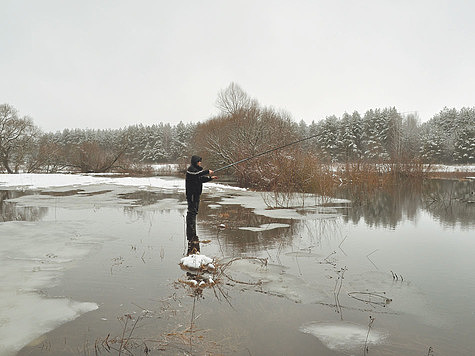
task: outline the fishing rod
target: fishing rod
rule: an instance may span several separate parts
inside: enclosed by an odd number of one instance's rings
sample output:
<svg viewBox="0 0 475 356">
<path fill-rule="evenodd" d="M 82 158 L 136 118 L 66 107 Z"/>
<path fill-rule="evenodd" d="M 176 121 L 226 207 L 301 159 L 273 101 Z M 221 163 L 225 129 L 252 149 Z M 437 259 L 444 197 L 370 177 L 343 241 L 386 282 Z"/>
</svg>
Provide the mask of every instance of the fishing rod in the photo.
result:
<svg viewBox="0 0 475 356">
<path fill-rule="evenodd" d="M 319 134 L 315 134 L 315 135 L 310 136 L 281 146 L 270 149 L 252 156 L 232 163 L 214 170 L 213 172 L 217 172 L 228 168 L 236 165 L 243 162 L 250 160 L 254 158 L 259 157 L 274 151 L 288 147 L 293 145 L 310 139 L 319 136 Z"/>
</svg>

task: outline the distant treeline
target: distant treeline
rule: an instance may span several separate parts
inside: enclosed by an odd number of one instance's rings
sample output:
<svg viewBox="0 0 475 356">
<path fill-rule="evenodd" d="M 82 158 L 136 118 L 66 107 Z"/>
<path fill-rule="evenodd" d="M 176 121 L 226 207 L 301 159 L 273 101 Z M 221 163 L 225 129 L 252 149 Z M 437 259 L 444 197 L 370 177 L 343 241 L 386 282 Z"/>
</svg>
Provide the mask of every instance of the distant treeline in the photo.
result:
<svg viewBox="0 0 475 356">
<path fill-rule="evenodd" d="M 31 172 L 54 172 L 64 170 L 74 170 L 85 172 L 127 171 L 140 169 L 141 165 L 155 163 L 187 162 L 191 154 L 199 153 L 215 166 L 223 165 L 303 137 L 318 135 L 283 154 L 297 157 L 298 150 L 312 153 L 321 162 L 406 162 L 417 161 L 427 163 L 475 163 L 475 108 L 444 109 L 427 122 L 421 124 L 416 113 L 403 115 L 394 108 L 368 110 L 362 115 L 356 111 L 351 114 L 345 113 L 341 118 L 334 116 L 309 124 L 303 121 L 295 122 L 288 113 L 260 105 L 255 99 L 251 98 L 237 85 L 232 83 L 229 87 L 220 92 L 217 101 L 220 114 L 202 123 L 173 125 L 161 123 L 149 126 L 136 125 L 114 130 L 69 129 L 54 133 L 41 132 L 29 117 L 20 117 L 16 109 L 8 104 L 0 105 L 0 171 L 11 173 L 22 171 Z M 245 175 L 250 173 L 237 170 L 238 174 Z"/>
</svg>

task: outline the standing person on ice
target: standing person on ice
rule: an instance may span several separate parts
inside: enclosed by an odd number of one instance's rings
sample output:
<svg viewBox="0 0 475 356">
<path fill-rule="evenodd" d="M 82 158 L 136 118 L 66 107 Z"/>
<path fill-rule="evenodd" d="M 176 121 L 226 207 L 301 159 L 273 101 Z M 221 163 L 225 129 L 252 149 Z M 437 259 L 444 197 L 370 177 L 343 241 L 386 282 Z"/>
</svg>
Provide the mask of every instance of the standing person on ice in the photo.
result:
<svg viewBox="0 0 475 356">
<path fill-rule="evenodd" d="M 200 198 L 202 191 L 202 184 L 218 178 L 212 175 L 214 171 L 210 170 L 203 170 L 202 165 L 202 158 L 194 154 L 191 158 L 191 164 L 188 168 L 186 174 L 186 195 L 188 206 L 186 221 L 186 232 L 188 243 L 188 255 L 195 253 L 200 251 L 199 244 L 199 239 L 196 233 L 196 217 L 198 213 Z"/>
</svg>

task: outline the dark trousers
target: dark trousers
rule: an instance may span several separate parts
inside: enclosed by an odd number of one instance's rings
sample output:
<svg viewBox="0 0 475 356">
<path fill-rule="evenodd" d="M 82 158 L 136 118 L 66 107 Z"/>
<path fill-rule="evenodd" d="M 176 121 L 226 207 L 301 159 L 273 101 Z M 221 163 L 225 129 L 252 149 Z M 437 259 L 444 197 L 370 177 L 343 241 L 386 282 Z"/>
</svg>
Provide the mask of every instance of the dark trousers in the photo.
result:
<svg viewBox="0 0 475 356">
<path fill-rule="evenodd" d="M 198 195 L 191 195 L 187 197 L 188 208 L 186 218 L 186 230 L 187 240 L 191 241 L 197 239 L 196 228 L 196 217 L 198 213 L 199 208 L 200 196 Z"/>
</svg>

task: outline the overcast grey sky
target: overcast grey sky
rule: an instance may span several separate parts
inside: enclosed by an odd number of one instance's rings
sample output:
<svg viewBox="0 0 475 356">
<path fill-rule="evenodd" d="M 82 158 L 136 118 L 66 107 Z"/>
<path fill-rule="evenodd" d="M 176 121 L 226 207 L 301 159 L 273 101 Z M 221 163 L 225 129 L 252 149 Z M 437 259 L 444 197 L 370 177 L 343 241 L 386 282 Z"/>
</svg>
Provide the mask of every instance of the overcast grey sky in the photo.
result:
<svg viewBox="0 0 475 356">
<path fill-rule="evenodd" d="M 358 110 L 361 114 L 372 108 L 395 106 L 400 112 L 417 111 L 424 122 L 445 107 L 475 106 L 475 1 L 404 0 L 252 1 L 236 1 L 80 0 L 0 0 L 0 103 L 9 103 L 18 109 L 21 115 L 29 115 L 45 132 L 67 128 L 118 128 L 137 123 L 150 124 L 161 122 L 171 123 L 204 121 L 216 113 L 215 102 L 219 91 L 234 82 L 263 105 L 287 110 L 296 121 L 317 121 L 333 114 L 338 116 Z"/>
</svg>

